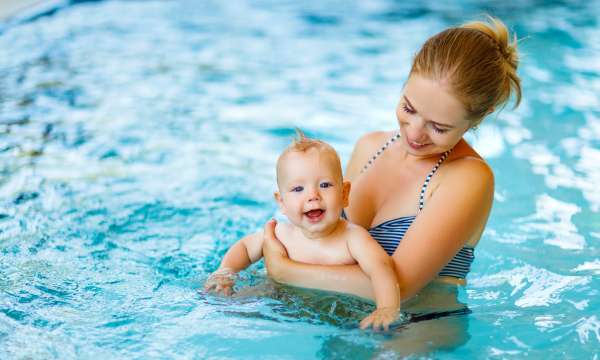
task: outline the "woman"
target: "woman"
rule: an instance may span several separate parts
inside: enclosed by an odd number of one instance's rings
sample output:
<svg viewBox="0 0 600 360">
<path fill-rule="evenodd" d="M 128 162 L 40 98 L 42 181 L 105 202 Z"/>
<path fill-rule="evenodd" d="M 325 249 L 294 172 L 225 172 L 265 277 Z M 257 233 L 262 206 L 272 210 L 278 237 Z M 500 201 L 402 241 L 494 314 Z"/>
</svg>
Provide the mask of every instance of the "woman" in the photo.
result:
<svg viewBox="0 0 600 360">
<path fill-rule="evenodd" d="M 513 93 L 518 106 L 521 96 L 520 81 L 516 73 L 517 65 L 516 42 L 510 43 L 507 27 L 500 21 L 491 17 L 489 23 L 474 22 L 455 28 L 450 28 L 428 39 L 416 56 L 396 110 L 399 131 L 366 133 L 356 144 L 346 170 L 346 177 L 352 184 L 349 205 L 344 212 L 349 220 L 366 228 L 392 258 L 397 272 L 403 300 L 412 298 L 430 284 L 465 285 L 465 279 L 474 258 L 474 250 L 484 230 L 493 203 L 494 181 L 492 170 L 481 157 L 462 137 L 467 131 L 479 125 L 485 117 L 505 104 Z M 273 234 L 273 220 L 265 226 L 265 242 L 264 255 L 269 275 L 277 281 L 296 286 L 336 291 L 373 299 L 369 280 L 357 265 L 335 266 L 308 265 L 291 261 Z M 431 296 L 421 296 L 421 302 L 429 302 Z"/>
</svg>

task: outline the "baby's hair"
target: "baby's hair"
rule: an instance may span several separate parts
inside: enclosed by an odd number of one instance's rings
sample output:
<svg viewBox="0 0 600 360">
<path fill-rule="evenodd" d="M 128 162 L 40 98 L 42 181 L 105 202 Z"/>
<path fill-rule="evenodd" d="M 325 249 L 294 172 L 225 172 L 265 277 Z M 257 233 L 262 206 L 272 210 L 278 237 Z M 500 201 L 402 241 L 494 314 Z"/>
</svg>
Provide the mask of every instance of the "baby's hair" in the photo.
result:
<svg viewBox="0 0 600 360">
<path fill-rule="evenodd" d="M 292 142 L 283 152 L 295 151 L 304 152 L 311 148 L 315 147 L 320 149 L 325 148 L 334 152 L 336 151 L 328 144 L 320 140 L 307 137 L 302 130 L 296 127 L 295 130 L 295 137 Z"/>
<path fill-rule="evenodd" d="M 483 119 L 487 115 L 497 108 L 504 105 L 514 92 L 515 96 L 515 108 L 521 101 L 521 86 L 517 71 L 518 64 L 517 41 L 515 36 L 511 37 L 507 28 L 502 21 L 487 15 L 487 21 L 477 21 L 466 23 L 459 27 L 450 28 L 435 35 L 426 41 L 422 48 L 415 56 L 410 74 L 418 74 L 443 83 L 447 83 L 452 93 L 461 101 L 465 108 L 472 127 L 477 126 Z"/>
<path fill-rule="evenodd" d="M 297 127 L 295 129 L 295 137 L 292 141 L 280 155 L 277 161 L 276 170 L 278 184 L 279 182 L 279 176 L 282 163 L 288 153 L 295 152 L 299 152 L 303 153 L 308 151 L 311 149 L 315 149 L 320 152 L 329 153 L 334 157 L 336 165 L 339 169 L 340 177 L 342 173 L 340 158 L 334 148 L 326 142 L 308 137 Z"/>
</svg>

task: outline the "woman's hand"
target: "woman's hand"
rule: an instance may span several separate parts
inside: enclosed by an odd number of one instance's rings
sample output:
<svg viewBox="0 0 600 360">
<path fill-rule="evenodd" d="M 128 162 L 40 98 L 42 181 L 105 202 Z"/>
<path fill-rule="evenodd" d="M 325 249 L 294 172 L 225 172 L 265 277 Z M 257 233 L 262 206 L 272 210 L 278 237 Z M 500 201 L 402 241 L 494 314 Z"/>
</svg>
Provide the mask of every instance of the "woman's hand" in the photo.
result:
<svg viewBox="0 0 600 360">
<path fill-rule="evenodd" d="M 289 258 L 286 248 L 277 238 L 275 234 L 276 220 L 271 220 L 264 226 L 262 250 L 268 275 L 274 281 L 297 287 L 316 289 L 348 293 L 368 299 L 374 299 L 370 278 L 361 270 L 359 264 L 347 265 L 317 265 L 297 262 Z"/>
<path fill-rule="evenodd" d="M 277 238 L 275 234 L 275 228 L 277 223 L 275 219 L 271 219 L 265 224 L 263 235 L 263 246 L 262 250 L 268 275 L 275 280 L 279 281 L 278 277 L 280 273 L 283 264 L 285 260 L 289 259 L 287 252 L 284 246 Z"/>
</svg>

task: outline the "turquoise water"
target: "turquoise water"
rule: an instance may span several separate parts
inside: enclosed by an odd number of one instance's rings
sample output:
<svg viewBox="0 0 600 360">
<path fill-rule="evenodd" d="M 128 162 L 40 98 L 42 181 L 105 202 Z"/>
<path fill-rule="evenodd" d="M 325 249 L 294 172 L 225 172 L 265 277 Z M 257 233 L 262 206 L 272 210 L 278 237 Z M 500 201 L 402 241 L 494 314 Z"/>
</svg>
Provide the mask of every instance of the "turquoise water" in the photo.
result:
<svg viewBox="0 0 600 360">
<path fill-rule="evenodd" d="M 77 3 L 31 21 L 6 25 L 0 36 L 0 358 L 141 358 L 296 359 L 429 357 L 434 358 L 598 358 L 600 339 L 600 215 L 600 41 L 600 2 L 542 2 L 506 5 L 465 1 L 459 6 L 433 1 L 408 5 L 393 1 L 269 1 L 199 2 L 191 1 L 110 1 Z M 518 110 L 505 109 L 468 137 L 496 171 L 496 192 L 493 213 L 477 251 L 468 287 L 459 291 L 458 297 L 472 313 L 410 323 L 408 314 L 402 326 L 390 334 L 363 333 L 354 327 L 372 305 L 350 297 L 283 287 L 267 281 L 261 264 L 244 273 L 239 296 L 228 300 L 196 292 L 234 240 L 258 228 L 277 211 L 272 196 L 276 155 L 292 137 L 294 125 L 333 144 L 346 162 L 354 142 L 364 132 L 395 127 L 394 108 L 413 55 L 426 38 L 445 27 L 466 21 L 485 11 L 501 17 L 521 38 L 524 101 Z"/>
</svg>

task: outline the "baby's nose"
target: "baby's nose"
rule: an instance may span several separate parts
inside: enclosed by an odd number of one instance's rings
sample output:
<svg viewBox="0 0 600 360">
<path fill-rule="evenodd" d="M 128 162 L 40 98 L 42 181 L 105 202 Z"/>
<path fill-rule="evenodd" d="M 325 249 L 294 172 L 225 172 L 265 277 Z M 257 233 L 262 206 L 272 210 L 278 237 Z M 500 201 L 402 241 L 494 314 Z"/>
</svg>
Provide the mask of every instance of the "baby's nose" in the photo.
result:
<svg viewBox="0 0 600 360">
<path fill-rule="evenodd" d="M 321 199 L 320 198 L 319 194 L 317 190 L 311 190 L 310 194 L 309 192 L 308 200 L 309 202 L 313 201 L 317 201 Z"/>
</svg>

